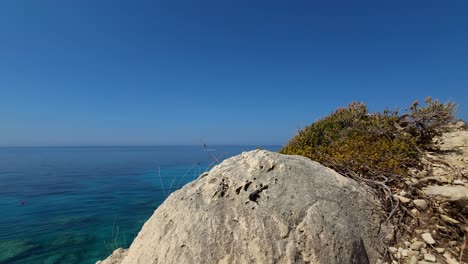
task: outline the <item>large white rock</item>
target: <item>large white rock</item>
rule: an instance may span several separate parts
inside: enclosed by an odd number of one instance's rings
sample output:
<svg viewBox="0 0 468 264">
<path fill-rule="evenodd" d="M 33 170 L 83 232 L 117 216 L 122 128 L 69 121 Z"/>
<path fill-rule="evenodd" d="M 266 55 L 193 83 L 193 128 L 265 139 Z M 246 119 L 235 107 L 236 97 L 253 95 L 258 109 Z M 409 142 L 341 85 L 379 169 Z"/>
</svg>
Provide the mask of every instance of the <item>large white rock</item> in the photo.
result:
<svg viewBox="0 0 468 264">
<path fill-rule="evenodd" d="M 429 186 L 422 191 L 427 195 L 435 197 L 435 198 L 440 200 L 447 201 L 460 205 L 461 207 L 468 208 L 468 188 L 461 186 Z"/>
<path fill-rule="evenodd" d="M 244 153 L 226 160 L 170 196 L 155 212 L 145 224 L 126 254 L 123 261 L 110 257 L 101 263 L 145 264 L 178 263 L 322 263 L 327 264 L 350 263 L 376 263 L 379 257 L 378 246 L 379 227 L 382 220 L 381 209 L 377 201 L 367 188 L 350 179 L 343 177 L 334 171 L 308 159 L 298 156 L 288 156 L 266 151 L 257 150 Z"/>
</svg>

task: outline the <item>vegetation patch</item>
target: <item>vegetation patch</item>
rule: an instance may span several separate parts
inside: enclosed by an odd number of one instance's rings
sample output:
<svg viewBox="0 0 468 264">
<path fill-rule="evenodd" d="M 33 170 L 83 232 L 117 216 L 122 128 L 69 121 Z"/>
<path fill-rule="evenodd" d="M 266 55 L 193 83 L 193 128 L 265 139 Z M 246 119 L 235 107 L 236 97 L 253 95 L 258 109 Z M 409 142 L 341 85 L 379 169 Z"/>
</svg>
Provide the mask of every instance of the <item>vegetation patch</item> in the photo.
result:
<svg viewBox="0 0 468 264">
<path fill-rule="evenodd" d="M 425 101 L 425 105 L 420 108 L 417 100 L 401 116 L 397 110 L 392 111 L 386 110 L 381 113 L 370 113 L 364 103 L 352 103 L 347 107 L 338 109 L 330 115 L 304 128 L 281 149 L 279 153 L 294 155 L 302 155 L 332 168 L 346 175 L 351 171 L 369 179 L 374 176 L 395 176 L 407 173 L 409 168 L 418 166 L 421 150 L 433 147 L 433 138 L 442 134 L 454 119 L 455 103 L 442 103 L 429 97 Z"/>
<path fill-rule="evenodd" d="M 433 143 L 435 138 L 441 135 L 449 130 L 454 120 L 456 111 L 454 103 L 443 103 L 428 97 L 421 106 L 417 100 L 400 114 L 398 110 L 370 113 L 364 103 L 353 102 L 347 107 L 338 109 L 328 116 L 302 129 L 281 149 L 279 153 L 294 155 L 301 155 L 307 157 L 333 169 L 343 175 L 354 179 L 371 187 L 381 200 L 387 213 L 386 224 L 396 228 L 390 228 L 392 234 L 384 234 L 381 239 L 383 253 L 389 261 L 395 260 L 393 255 L 388 252 L 389 246 L 397 244 L 397 236 L 410 240 L 415 236 L 414 230 L 421 227 L 421 223 L 411 210 L 413 206 L 405 196 L 426 198 L 417 186 L 419 182 L 415 173 L 423 171 L 428 157 L 427 153 L 437 151 L 437 146 Z M 461 241 L 463 234 L 459 229 L 446 227 L 446 240 L 454 239 Z M 431 202 L 434 209 L 426 210 L 426 216 L 429 211 L 434 213 L 431 219 L 438 219 L 438 212 L 443 210 L 435 202 Z M 444 210 L 449 216 L 458 217 L 457 210 Z M 434 221 L 433 226 L 440 222 Z"/>
</svg>

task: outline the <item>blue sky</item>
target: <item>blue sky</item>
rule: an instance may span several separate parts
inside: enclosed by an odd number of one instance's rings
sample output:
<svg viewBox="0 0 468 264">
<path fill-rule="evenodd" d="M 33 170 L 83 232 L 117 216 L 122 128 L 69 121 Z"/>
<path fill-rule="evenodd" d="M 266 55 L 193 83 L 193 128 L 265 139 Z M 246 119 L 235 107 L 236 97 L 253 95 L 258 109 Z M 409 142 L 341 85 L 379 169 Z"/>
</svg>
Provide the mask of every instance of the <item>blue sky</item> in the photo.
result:
<svg viewBox="0 0 468 264">
<path fill-rule="evenodd" d="M 365 101 L 372 111 L 407 106 L 415 99 L 423 100 L 427 95 L 459 103 L 459 118 L 468 119 L 468 1 L 281 1 L 107 1 L 51 1 L 20 0 L 0 2 L 0 146 L 75 145 L 200 145 L 200 139 L 210 144 L 283 144 L 302 127 L 352 101 Z"/>
</svg>

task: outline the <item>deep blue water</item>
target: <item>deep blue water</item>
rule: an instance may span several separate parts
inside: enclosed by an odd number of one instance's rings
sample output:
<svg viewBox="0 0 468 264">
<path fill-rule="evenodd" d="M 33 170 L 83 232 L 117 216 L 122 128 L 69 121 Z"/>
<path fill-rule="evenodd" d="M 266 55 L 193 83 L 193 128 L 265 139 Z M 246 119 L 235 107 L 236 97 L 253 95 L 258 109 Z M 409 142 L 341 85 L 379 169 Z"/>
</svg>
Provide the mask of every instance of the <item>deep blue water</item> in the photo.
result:
<svg viewBox="0 0 468 264">
<path fill-rule="evenodd" d="M 145 222 L 170 193 L 196 178 L 202 172 L 215 160 L 210 155 L 218 156 L 223 155 L 219 160 L 256 148 L 256 146 L 216 146 L 213 151 L 207 152 L 201 147 L 64 147 L 0 148 L 0 263 L 93 263 L 104 258 L 116 247 L 128 247 Z M 268 146 L 264 148 L 276 151 L 279 146 Z"/>
</svg>

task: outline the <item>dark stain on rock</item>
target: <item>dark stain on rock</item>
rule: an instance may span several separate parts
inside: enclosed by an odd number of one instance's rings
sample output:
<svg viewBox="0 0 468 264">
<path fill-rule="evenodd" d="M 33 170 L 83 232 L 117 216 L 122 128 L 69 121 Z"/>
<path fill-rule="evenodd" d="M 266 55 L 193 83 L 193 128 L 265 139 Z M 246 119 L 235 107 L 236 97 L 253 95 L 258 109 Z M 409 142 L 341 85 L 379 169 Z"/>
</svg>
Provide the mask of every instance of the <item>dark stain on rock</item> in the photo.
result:
<svg viewBox="0 0 468 264">
<path fill-rule="evenodd" d="M 256 201 L 260 198 L 260 194 L 263 190 L 268 189 L 268 185 L 265 185 L 251 193 L 249 196 L 249 200 L 254 202 L 257 203 L 259 203 Z"/>
<path fill-rule="evenodd" d="M 220 194 L 220 197 L 224 197 L 229 187 L 229 185 L 228 184 L 224 182 L 224 178 L 223 180 L 220 184 L 220 189 L 218 190 Z"/>
<path fill-rule="evenodd" d="M 272 167 L 268 169 L 267 172 L 269 172 L 275 169 L 275 165 L 274 164 L 271 166 Z"/>
<path fill-rule="evenodd" d="M 249 187 L 252 183 L 250 180 L 249 183 L 248 181 L 244 187 L 244 190 L 247 191 Z"/>
</svg>

